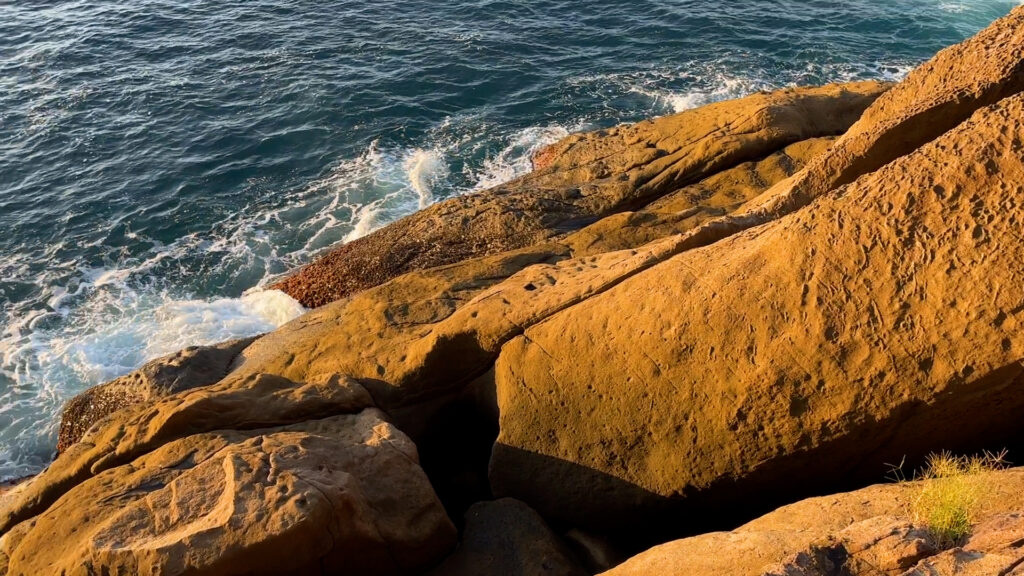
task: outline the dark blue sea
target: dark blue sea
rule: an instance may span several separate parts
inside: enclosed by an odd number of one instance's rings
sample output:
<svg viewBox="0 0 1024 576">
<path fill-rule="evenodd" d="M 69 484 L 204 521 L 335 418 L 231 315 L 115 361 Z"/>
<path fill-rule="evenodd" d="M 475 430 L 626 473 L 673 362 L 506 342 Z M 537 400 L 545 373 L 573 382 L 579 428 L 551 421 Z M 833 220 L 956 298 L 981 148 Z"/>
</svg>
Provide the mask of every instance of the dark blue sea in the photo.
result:
<svg viewBox="0 0 1024 576">
<path fill-rule="evenodd" d="M 939 49 L 966 38 L 1011 9 L 1018 0 L 721 0 L 597 1 L 249 0 L 242 2 L 183 0 L 0 0 L 0 480 L 36 472 L 51 459 L 60 407 L 72 395 L 181 347 L 265 332 L 303 312 L 288 296 L 259 287 L 311 259 L 320 250 L 368 232 L 432 202 L 504 182 L 529 170 L 530 152 L 569 133 L 673 112 L 763 89 L 858 79 L 898 79 Z"/>
</svg>

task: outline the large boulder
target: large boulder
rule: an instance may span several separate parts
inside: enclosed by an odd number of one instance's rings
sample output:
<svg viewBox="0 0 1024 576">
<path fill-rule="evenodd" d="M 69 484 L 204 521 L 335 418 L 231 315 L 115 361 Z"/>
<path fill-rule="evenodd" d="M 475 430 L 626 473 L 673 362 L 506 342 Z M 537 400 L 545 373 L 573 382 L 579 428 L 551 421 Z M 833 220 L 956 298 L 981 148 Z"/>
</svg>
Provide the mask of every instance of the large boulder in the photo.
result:
<svg viewBox="0 0 1024 576">
<path fill-rule="evenodd" d="M 1022 431 L 1024 342 L 1017 323 L 1024 297 L 1024 245 L 1019 241 L 1024 203 L 1024 96 L 1013 96 L 980 111 L 958 127 L 912 153 L 818 199 L 806 209 L 702 249 L 680 253 L 534 325 L 503 347 L 495 369 L 501 429 L 491 460 L 491 482 L 496 494 L 522 499 L 550 519 L 620 530 L 706 522 L 709 511 L 761 506 L 825 487 L 880 477 L 887 463 L 935 449 L 1007 444 Z"/>
<path fill-rule="evenodd" d="M 239 353 L 257 338 L 234 340 L 211 346 L 195 346 L 149 362 L 136 371 L 104 384 L 93 387 L 73 398 L 65 407 L 62 415 L 57 449 L 60 453 L 79 440 L 94 423 L 114 412 L 129 405 L 152 400 L 182 391 L 215 383 L 227 375 L 230 366 Z"/>
<path fill-rule="evenodd" d="M 640 207 L 660 196 L 742 162 L 759 159 L 799 140 L 843 133 L 888 86 L 874 81 L 814 88 L 794 88 L 711 105 L 662 118 L 569 137 L 543 152 L 544 164 L 533 173 L 493 189 L 440 202 L 326 254 L 291 277 L 275 285 L 307 307 L 317 307 L 377 285 L 407 272 L 443 265 L 541 243 L 566 232 L 577 229 L 614 212 Z"/>
<path fill-rule="evenodd" d="M 436 569 L 430 572 L 430 576 L 466 576 L 489 575 L 516 576 L 583 576 L 587 574 L 566 546 L 537 513 L 521 502 L 511 499 L 502 499 L 497 501 L 476 503 L 467 512 L 463 539 L 458 551 Z"/>
<path fill-rule="evenodd" d="M 920 483 L 880 484 L 848 493 L 808 499 L 781 508 L 732 531 L 704 534 L 659 545 L 630 559 L 601 576 L 878 576 L 888 574 L 906 576 L 1003 575 L 1024 560 L 1024 549 L 1019 545 L 1024 532 L 1024 468 L 988 473 L 978 480 L 986 487 L 976 504 L 979 517 L 968 540 L 960 547 L 946 552 L 937 547 L 927 527 L 912 524 L 914 503 L 921 495 Z"/>
<path fill-rule="evenodd" d="M 114 574 L 213 575 L 351 574 L 360 576 L 418 574 L 438 563 L 455 545 L 456 532 L 417 462 L 416 446 L 373 408 L 361 412 L 282 428 L 247 431 L 223 431 L 194 435 L 166 444 L 126 465 L 109 469 L 74 487 L 46 511 L 0 538 L 0 573 L 11 576 Z"/>
</svg>

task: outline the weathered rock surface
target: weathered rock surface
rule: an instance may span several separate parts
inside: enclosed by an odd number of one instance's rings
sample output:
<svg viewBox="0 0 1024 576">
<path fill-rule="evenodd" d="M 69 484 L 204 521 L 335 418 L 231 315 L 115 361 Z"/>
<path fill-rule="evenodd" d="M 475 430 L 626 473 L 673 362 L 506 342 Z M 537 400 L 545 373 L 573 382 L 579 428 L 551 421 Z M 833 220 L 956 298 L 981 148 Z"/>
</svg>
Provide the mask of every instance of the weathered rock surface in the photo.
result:
<svg viewBox="0 0 1024 576">
<path fill-rule="evenodd" d="M 847 493 L 809 499 L 781 508 L 730 532 L 709 533 L 660 545 L 640 554 L 607 572 L 603 576 L 818 576 L 876 576 L 888 574 L 909 576 L 996 575 L 1024 561 L 1023 522 L 1021 512 L 1024 508 L 1024 468 L 990 473 L 985 480 L 987 488 L 978 504 L 981 518 L 969 540 L 959 549 L 943 552 L 935 547 L 927 530 L 910 522 L 913 503 L 920 492 L 916 483 L 878 485 Z M 965 569 L 972 566 L 990 571 L 971 572 Z"/>
<path fill-rule="evenodd" d="M 250 431 L 223 431 L 194 435 L 166 444 L 127 465 L 111 468 L 77 485 L 41 515 L 7 533 L 0 541 L 0 570 L 11 576 L 114 574 L 274 575 L 289 574 L 417 574 L 439 562 L 455 545 L 455 530 L 419 467 L 415 445 L 373 408 L 358 413 L 281 428 Z"/>
<path fill-rule="evenodd" d="M 65 407 L 62 416 L 57 449 L 60 453 L 79 440 L 96 421 L 126 406 L 170 395 L 174 393 L 215 383 L 226 375 L 231 364 L 239 353 L 257 338 L 246 338 L 209 346 L 190 347 L 176 353 L 149 362 L 137 371 L 102 385 L 94 387 L 72 399 Z"/>
<path fill-rule="evenodd" d="M 772 186 L 797 172 L 811 159 L 826 152 L 834 142 L 834 138 L 815 138 L 795 143 L 761 160 L 744 163 L 713 175 L 701 181 L 665 195 L 640 210 L 612 215 L 569 235 L 561 241 L 572 250 L 573 257 L 578 257 L 637 247 L 663 237 L 687 232 L 705 222 L 731 213 Z"/>
<path fill-rule="evenodd" d="M 989 575 L 1010 576 L 1024 576 L 1024 510 L 1018 508 L 1013 512 L 992 515 L 973 528 L 973 534 L 963 546 L 922 560 L 912 569 L 906 572 L 903 576 L 985 576 Z"/>
<path fill-rule="evenodd" d="M 434 422 L 428 403 L 460 395 L 466 384 L 489 369 L 503 344 L 531 324 L 670 256 L 676 248 L 670 240 L 639 249 L 591 257 L 560 264 L 571 252 L 565 244 L 551 243 L 443 267 L 415 272 L 307 314 L 239 352 L 231 345 L 232 374 L 206 391 L 208 401 L 216 397 L 237 406 L 252 396 L 251 382 L 274 375 L 295 382 L 324 382 L 339 373 L 352 375 L 370 390 L 377 404 L 399 419 L 403 428 L 418 436 Z M 191 428 L 177 430 L 147 421 L 154 409 L 162 413 L 161 421 L 190 422 L 192 416 L 171 414 L 190 405 L 173 398 L 164 403 L 155 402 L 170 392 L 188 389 L 199 381 L 192 368 L 183 379 L 178 373 L 196 359 L 216 358 L 216 372 L 224 372 L 228 356 L 213 348 L 191 350 L 154 362 L 133 375 L 91 390 L 71 404 L 69 428 L 84 420 L 80 406 L 91 406 L 95 398 L 118 397 L 132 381 L 146 384 L 142 392 L 127 391 L 117 405 L 124 406 L 146 393 L 150 402 L 136 415 L 123 414 L 107 434 L 97 434 L 86 454 L 77 456 L 70 472 L 57 465 L 37 482 L 51 498 L 99 462 L 129 458 L 159 443 L 192 432 L 209 430 L 209 425 L 196 420 Z M 669 209 L 679 202 L 696 203 L 703 194 L 715 201 L 732 197 L 741 189 L 751 194 L 767 178 L 773 178 L 824 147 L 820 140 L 796 144 L 762 162 L 747 164 L 714 178 L 723 183 L 724 195 L 704 194 L 712 185 L 702 183 L 669 196 L 662 205 Z M 147 434 L 122 434 L 125 422 L 147 422 Z M 248 414 L 239 413 L 236 421 L 259 420 L 262 407 L 255 403 Z M 152 384 L 159 378 L 176 385 Z"/>
<path fill-rule="evenodd" d="M 1016 96 L 979 111 L 968 121 L 929 144 L 850 185 L 818 198 L 812 207 L 703 249 L 681 253 L 533 326 L 505 346 L 495 368 L 501 430 L 490 464 L 494 493 L 524 500 L 548 518 L 583 526 L 659 525 L 655 518 L 684 524 L 705 509 L 768 502 L 822 484 L 877 478 L 887 463 L 935 449 L 1003 445 L 1021 431 L 1024 340 L 1016 326 L 1024 295 L 1024 245 L 1020 240 L 1024 198 L 1024 97 Z M 956 420 L 955 428 L 935 425 Z"/>
<path fill-rule="evenodd" d="M 81 443 L 72 446 L 46 471 L 31 481 L 23 494 L 0 505 L 0 531 L 43 510 L 71 486 L 100 471 L 124 463 L 168 441 L 221 428 L 246 429 L 285 424 L 347 412 L 374 404 L 389 412 L 403 428 L 418 436 L 431 421 L 431 403 L 459 393 L 471 380 L 489 369 L 502 344 L 522 331 L 523 327 L 604 289 L 640 269 L 651 266 L 671 253 L 671 241 L 634 251 L 623 251 L 571 262 L 538 265 L 514 274 L 503 287 L 481 290 L 531 263 L 563 259 L 564 247 L 544 246 L 413 274 L 310 313 L 256 342 L 238 357 L 231 373 L 215 384 L 123 409 L 91 430 Z M 353 374 L 361 383 L 337 374 Z"/>
<path fill-rule="evenodd" d="M 797 141 L 844 132 L 889 85 L 864 82 L 815 88 L 796 88 L 712 105 L 666 117 L 567 138 L 545 151 L 545 166 L 524 177 L 490 190 L 446 200 L 336 249 L 275 286 L 305 305 L 314 308 L 388 281 L 404 273 L 539 244 L 555 236 L 579 228 L 612 213 L 642 206 L 662 195 L 742 162 L 759 159 Z"/>
<path fill-rule="evenodd" d="M 504 499 L 491 502 L 481 502 L 470 507 L 467 513 L 463 539 L 458 551 L 432 572 L 429 576 L 465 576 L 488 575 L 517 576 L 583 576 L 588 573 L 582 569 L 571 553 L 537 513 L 521 502 L 511 499 Z"/>
</svg>

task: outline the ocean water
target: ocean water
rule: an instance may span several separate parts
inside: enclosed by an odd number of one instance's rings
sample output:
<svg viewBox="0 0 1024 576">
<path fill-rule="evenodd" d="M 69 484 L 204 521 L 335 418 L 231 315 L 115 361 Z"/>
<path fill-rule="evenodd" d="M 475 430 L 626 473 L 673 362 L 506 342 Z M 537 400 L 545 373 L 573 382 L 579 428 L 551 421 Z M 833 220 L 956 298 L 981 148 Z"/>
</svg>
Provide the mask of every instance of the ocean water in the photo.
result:
<svg viewBox="0 0 1024 576">
<path fill-rule="evenodd" d="M 0 480 L 35 473 L 51 459 L 60 408 L 74 394 L 179 348 L 267 331 L 302 313 L 302 308 L 284 294 L 259 288 L 335 243 L 354 238 L 438 200 L 499 184 L 529 170 L 530 152 L 571 132 L 680 111 L 702 104 L 781 86 L 874 78 L 898 79 L 939 49 L 964 39 L 1011 9 L 1018 0 L 569 1 L 259 0 L 232 3 L 192 0 L 0 0 Z"/>
</svg>

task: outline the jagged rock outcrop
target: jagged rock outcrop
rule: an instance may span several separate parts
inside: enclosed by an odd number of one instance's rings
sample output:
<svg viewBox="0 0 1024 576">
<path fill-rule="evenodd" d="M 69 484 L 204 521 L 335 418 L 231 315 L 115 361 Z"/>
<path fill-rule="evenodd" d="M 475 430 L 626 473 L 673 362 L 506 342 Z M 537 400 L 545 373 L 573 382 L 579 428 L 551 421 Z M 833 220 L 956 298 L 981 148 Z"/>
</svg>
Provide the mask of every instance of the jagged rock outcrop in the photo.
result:
<svg viewBox="0 0 1024 576">
<path fill-rule="evenodd" d="M 429 576 L 466 576 L 489 575 L 516 576 L 583 576 L 587 574 L 565 545 L 551 530 L 540 516 L 523 503 L 512 499 L 503 499 L 491 502 L 481 502 L 470 507 L 466 514 L 466 524 L 460 548 L 440 566 L 431 572 Z"/>
<path fill-rule="evenodd" d="M 649 525 L 654 518 L 681 525 L 710 508 L 770 502 L 817 485 L 878 477 L 886 464 L 933 449 L 1007 444 L 1021 429 L 1024 340 L 1016 328 L 1024 291 L 1024 249 L 1019 236 L 1024 208 L 1024 95 L 978 111 L 971 119 L 931 143 L 873 173 L 817 199 L 812 207 L 702 249 L 679 254 L 531 327 L 504 347 L 495 369 L 501 429 L 490 464 L 494 493 L 523 499 L 548 518 L 607 528 Z M 956 428 L 935 425 L 956 420 Z"/>
<path fill-rule="evenodd" d="M 65 407 L 62 415 L 57 450 L 61 452 L 80 440 L 82 436 L 95 422 L 116 411 L 129 405 L 152 400 L 185 390 L 213 384 L 223 378 L 237 355 L 257 338 L 247 338 L 225 342 L 214 346 L 190 347 L 176 353 L 149 362 L 138 370 L 102 385 L 96 386 L 73 398 Z"/>
<path fill-rule="evenodd" d="M 0 538 L 0 571 L 10 576 L 117 574 L 271 575 L 292 574 L 416 575 L 440 561 L 455 545 L 455 531 L 417 462 L 415 444 L 388 423 L 379 411 L 369 408 L 361 412 L 279 428 L 249 431 L 221 431 L 194 435 L 166 444 L 127 465 L 111 468 L 75 486 L 46 511 Z"/>
<path fill-rule="evenodd" d="M 918 483 L 876 485 L 853 492 L 809 499 L 780 508 L 735 530 L 705 534 L 659 545 L 630 559 L 601 576 L 844 576 L 933 576 L 1019 574 L 1010 571 L 1024 563 L 1024 468 L 987 473 L 978 506 L 980 518 L 968 540 L 959 548 L 943 552 L 936 545 L 926 526 L 911 525 L 913 504 L 921 493 Z"/>
<path fill-rule="evenodd" d="M 538 244 L 615 212 L 640 207 L 660 196 L 742 162 L 759 159 L 791 143 L 822 136 L 842 134 L 888 86 L 874 81 L 814 88 L 795 88 L 716 104 L 662 118 L 590 133 L 573 135 L 545 150 L 543 167 L 522 178 L 481 193 L 457 197 L 436 204 L 362 238 L 346 243 L 275 286 L 308 307 L 317 307 L 383 283 L 402 274 Z"/>
</svg>

